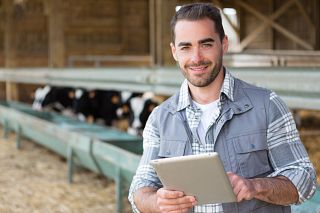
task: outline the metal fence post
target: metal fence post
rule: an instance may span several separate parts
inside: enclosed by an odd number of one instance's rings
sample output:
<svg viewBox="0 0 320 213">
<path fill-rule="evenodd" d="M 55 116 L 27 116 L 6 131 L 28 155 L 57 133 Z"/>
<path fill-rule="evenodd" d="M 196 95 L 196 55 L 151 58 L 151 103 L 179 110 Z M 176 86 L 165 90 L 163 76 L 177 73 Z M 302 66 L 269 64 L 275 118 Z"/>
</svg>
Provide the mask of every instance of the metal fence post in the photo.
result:
<svg viewBox="0 0 320 213">
<path fill-rule="evenodd" d="M 123 207 L 123 199 L 122 201 L 123 195 L 123 182 L 121 174 L 121 168 L 118 166 L 116 166 L 116 176 L 115 180 L 116 186 L 116 213 L 122 213 Z"/>
<path fill-rule="evenodd" d="M 16 134 L 16 147 L 17 149 L 21 149 L 21 133 L 22 135 L 21 127 L 18 123 L 17 125 Z"/>
<path fill-rule="evenodd" d="M 7 119 L 4 119 L 3 124 L 3 138 L 7 139 L 8 137 L 9 128 L 9 124 Z"/>
<path fill-rule="evenodd" d="M 68 172 L 68 182 L 70 185 L 73 181 L 74 163 L 74 159 L 73 161 L 74 156 L 74 152 L 72 147 L 70 144 L 68 147 L 67 156 Z"/>
</svg>

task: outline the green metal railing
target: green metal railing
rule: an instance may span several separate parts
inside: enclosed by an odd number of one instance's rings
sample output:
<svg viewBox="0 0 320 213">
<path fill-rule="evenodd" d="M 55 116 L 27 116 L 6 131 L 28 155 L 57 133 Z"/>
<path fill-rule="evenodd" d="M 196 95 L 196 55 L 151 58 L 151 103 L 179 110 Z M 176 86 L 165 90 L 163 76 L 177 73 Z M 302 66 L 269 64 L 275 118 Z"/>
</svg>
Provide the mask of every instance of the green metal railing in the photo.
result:
<svg viewBox="0 0 320 213">
<path fill-rule="evenodd" d="M 123 206 L 122 200 L 134 174 L 140 160 L 140 155 L 142 152 L 142 139 L 113 129 L 88 124 L 66 117 L 54 113 L 44 112 L 40 112 L 33 110 L 27 105 L 11 102 L 4 102 L 0 104 L 0 120 L 4 129 L 4 134 L 5 138 L 11 129 L 16 132 L 16 145 L 18 149 L 21 147 L 21 137 L 26 137 L 40 144 L 66 158 L 68 163 L 68 182 L 72 182 L 73 173 L 75 165 L 84 167 L 114 180 L 116 184 L 116 212 L 122 212 Z"/>
<path fill-rule="evenodd" d="M 42 68 L 8 69 L 0 69 L 0 81 L 37 84 L 46 84 L 58 86 L 78 87 L 90 89 L 105 89 L 126 90 L 139 92 L 152 91 L 158 94 L 171 95 L 178 90 L 180 85 L 184 78 L 177 67 L 161 67 L 159 68 L 68 68 L 62 69 Z M 309 109 L 320 110 L 320 68 L 312 68 L 308 67 L 302 68 L 295 68 L 266 67 L 262 68 L 230 68 L 231 73 L 240 78 L 258 86 L 265 87 L 277 92 L 290 107 L 296 109 Z"/>
</svg>

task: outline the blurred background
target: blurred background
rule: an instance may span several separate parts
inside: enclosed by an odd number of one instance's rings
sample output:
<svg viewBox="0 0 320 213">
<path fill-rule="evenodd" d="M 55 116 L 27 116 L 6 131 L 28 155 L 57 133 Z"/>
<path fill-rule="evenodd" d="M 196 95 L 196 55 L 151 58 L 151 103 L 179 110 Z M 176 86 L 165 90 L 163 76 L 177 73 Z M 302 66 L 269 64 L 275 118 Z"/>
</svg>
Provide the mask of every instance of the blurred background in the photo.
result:
<svg viewBox="0 0 320 213">
<path fill-rule="evenodd" d="M 0 212 L 131 212 L 126 198 L 128 186 L 139 161 L 142 151 L 141 133 L 152 109 L 178 90 L 183 78 L 172 57 L 170 47 L 170 19 L 182 4 L 197 2 L 209 2 L 221 8 L 224 28 L 230 43 L 229 52 L 224 58 L 224 64 L 234 75 L 254 84 L 274 90 L 282 97 L 292 111 L 302 140 L 317 171 L 319 184 L 320 180 L 320 12 L 320 0 L 222 0 L 202 1 L 180 0 L 0 0 L 0 118 L 2 138 L 0 142 Z M 304 206 L 294 207 L 294 212 L 320 212 L 320 194 L 319 189 L 314 199 Z"/>
</svg>

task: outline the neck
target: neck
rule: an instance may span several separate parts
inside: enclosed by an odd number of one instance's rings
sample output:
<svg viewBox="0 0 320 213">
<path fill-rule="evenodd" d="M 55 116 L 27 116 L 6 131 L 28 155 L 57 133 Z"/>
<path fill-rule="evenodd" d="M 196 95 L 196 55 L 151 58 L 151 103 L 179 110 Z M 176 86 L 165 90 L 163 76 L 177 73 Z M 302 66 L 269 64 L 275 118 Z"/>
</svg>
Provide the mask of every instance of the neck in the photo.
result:
<svg viewBox="0 0 320 213">
<path fill-rule="evenodd" d="M 224 73 L 223 66 L 215 79 L 212 83 L 205 87 L 196 87 L 189 83 L 188 84 L 190 91 L 191 96 L 193 100 L 200 104 L 207 104 L 212 102 L 218 99 L 220 95 L 221 88 L 224 80 Z"/>
</svg>

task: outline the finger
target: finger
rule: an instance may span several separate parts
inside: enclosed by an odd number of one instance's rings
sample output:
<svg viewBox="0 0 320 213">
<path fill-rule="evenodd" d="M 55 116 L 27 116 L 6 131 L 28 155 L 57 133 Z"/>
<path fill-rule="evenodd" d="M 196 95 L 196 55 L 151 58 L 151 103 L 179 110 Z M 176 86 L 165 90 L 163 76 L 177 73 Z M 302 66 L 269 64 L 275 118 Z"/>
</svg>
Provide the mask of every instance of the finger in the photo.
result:
<svg viewBox="0 0 320 213">
<path fill-rule="evenodd" d="M 162 211 L 167 212 L 177 211 L 178 212 L 182 211 L 182 213 L 185 209 L 189 209 L 193 207 L 193 203 L 187 203 L 187 204 L 171 205 L 158 206 L 160 207 L 158 208 Z"/>
<path fill-rule="evenodd" d="M 235 186 L 238 181 L 238 179 L 241 177 L 237 175 L 236 174 L 231 172 L 227 172 L 228 177 L 230 182 L 233 188 Z"/>
<path fill-rule="evenodd" d="M 240 191 L 237 196 L 237 201 L 240 202 L 244 200 L 251 200 L 253 197 L 251 192 L 244 188 L 245 189 L 240 190 Z"/>
<path fill-rule="evenodd" d="M 163 211 L 167 212 L 170 211 L 174 211 L 186 208 L 190 208 L 195 205 L 197 205 L 197 202 L 194 196 L 183 196 L 185 197 L 174 199 L 167 199 L 159 197 L 158 196 L 157 203 L 158 207 Z"/>
<path fill-rule="evenodd" d="M 235 175 L 235 173 L 228 171 L 230 172 L 226 172 L 228 176 L 231 175 Z"/>
<path fill-rule="evenodd" d="M 184 193 L 180 191 L 176 191 L 164 189 L 165 188 L 159 188 L 161 189 L 157 190 L 157 196 L 163 198 L 169 199 L 173 199 L 178 198 L 184 196 Z"/>
<path fill-rule="evenodd" d="M 238 198 L 239 192 L 240 194 L 241 186 L 240 188 L 237 184 L 233 189 L 233 191 L 237 198 Z"/>
<path fill-rule="evenodd" d="M 235 175 L 231 176 L 230 177 L 230 182 L 234 192 L 236 195 L 239 191 L 239 188 L 242 187 L 238 185 L 240 185 L 239 183 L 240 179 L 239 176 L 233 176 Z"/>
<path fill-rule="evenodd" d="M 234 174 L 236 173 L 230 172 L 228 172 L 226 173 L 229 178 L 234 178 L 238 176 L 239 175 Z"/>
<path fill-rule="evenodd" d="M 172 199 L 163 198 L 159 197 L 157 202 L 158 202 L 159 205 L 175 205 L 184 204 L 195 203 L 196 201 L 195 197 L 191 196 L 185 196 L 183 197 L 174 199 L 170 198 Z"/>
<path fill-rule="evenodd" d="M 235 175 L 232 178 L 232 184 L 231 182 L 233 189 L 233 191 L 237 198 L 237 200 L 239 203 L 242 199 L 243 201 L 243 195 L 239 193 L 241 192 L 245 192 L 248 191 L 248 186 L 246 184 L 246 180 L 243 178 L 239 176 Z"/>
<path fill-rule="evenodd" d="M 239 202 L 243 200 L 250 200 L 254 198 L 255 194 L 256 193 L 249 180 L 244 180 L 243 184 L 241 184 L 241 186 L 239 190 L 239 194 L 238 192 L 237 196 Z"/>
<path fill-rule="evenodd" d="M 237 202 L 240 202 L 244 200 L 243 191 L 241 191 L 241 188 L 236 195 L 237 198 Z"/>
<path fill-rule="evenodd" d="M 233 185 L 234 193 L 237 194 L 245 187 L 246 187 L 245 181 L 241 178 L 238 178 L 234 180 Z"/>
<path fill-rule="evenodd" d="M 234 173 L 231 172 L 227 172 L 227 175 L 230 181 L 231 182 L 232 182 L 234 174 Z"/>
</svg>

